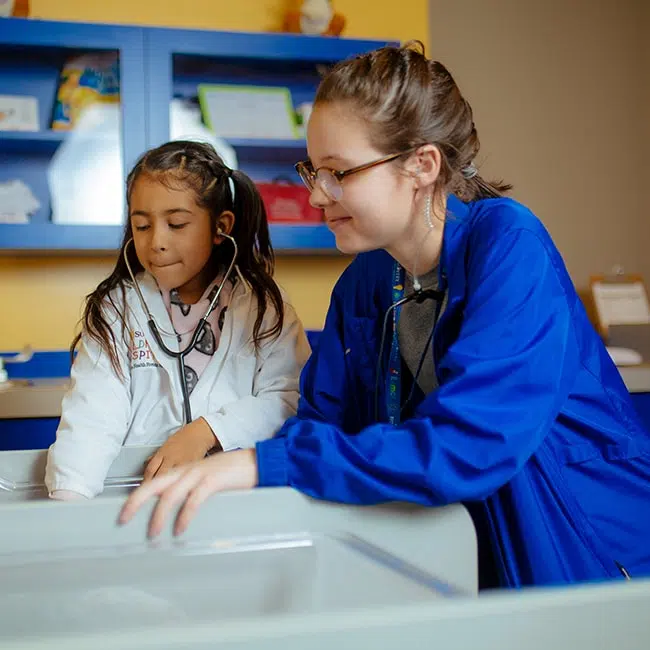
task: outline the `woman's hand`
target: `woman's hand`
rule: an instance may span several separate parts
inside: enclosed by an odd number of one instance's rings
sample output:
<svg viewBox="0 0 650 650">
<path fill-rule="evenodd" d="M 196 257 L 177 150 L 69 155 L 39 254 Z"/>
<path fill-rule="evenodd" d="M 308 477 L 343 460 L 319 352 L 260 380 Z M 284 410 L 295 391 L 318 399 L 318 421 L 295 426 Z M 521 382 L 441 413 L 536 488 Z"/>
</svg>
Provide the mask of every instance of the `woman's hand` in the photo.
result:
<svg viewBox="0 0 650 650">
<path fill-rule="evenodd" d="M 154 496 L 160 497 L 149 522 L 148 536 L 152 538 L 158 535 L 173 508 L 182 503 L 174 524 L 174 535 L 178 535 L 185 531 L 200 505 L 209 497 L 217 492 L 242 489 L 250 489 L 256 486 L 258 481 L 256 453 L 254 449 L 246 449 L 217 454 L 192 464 L 177 468 L 160 477 L 144 483 L 129 496 L 120 514 L 119 523 L 124 524 L 128 522 L 147 500 Z"/>
<path fill-rule="evenodd" d="M 215 445 L 220 446 L 211 428 L 203 418 L 199 418 L 180 429 L 167 440 L 147 462 L 144 472 L 144 481 L 148 481 L 157 476 L 161 476 L 173 468 L 181 466 L 202 459 Z"/>
</svg>

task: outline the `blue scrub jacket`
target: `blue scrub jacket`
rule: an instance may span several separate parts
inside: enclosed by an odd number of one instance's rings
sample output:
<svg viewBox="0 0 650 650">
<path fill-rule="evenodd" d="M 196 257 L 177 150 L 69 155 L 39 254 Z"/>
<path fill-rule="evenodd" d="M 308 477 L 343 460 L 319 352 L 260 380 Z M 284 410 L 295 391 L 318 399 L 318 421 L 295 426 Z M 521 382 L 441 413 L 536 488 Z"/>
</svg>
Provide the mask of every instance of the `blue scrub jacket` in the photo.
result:
<svg viewBox="0 0 650 650">
<path fill-rule="evenodd" d="M 589 320 L 560 255 L 542 224 L 527 208 L 510 199 L 488 199 L 467 204 L 449 196 L 439 279 L 448 296 L 447 307 L 435 328 L 432 345 L 439 388 L 427 395 L 418 394 L 409 417 L 396 427 L 386 423 L 385 381 L 380 381 L 380 421 L 374 419 L 375 375 L 384 312 L 391 302 L 392 257 L 382 251 L 359 255 L 342 275 L 333 292 L 324 330 L 301 378 L 301 397 L 297 416 L 288 420 L 275 438 L 257 444 L 259 485 L 289 485 L 316 498 L 358 504 L 400 500 L 433 506 L 465 502 L 475 522 L 481 548 L 484 583 L 491 567 L 502 586 L 544 585 L 622 577 L 621 566 L 633 577 L 650 575 L 650 436 L 639 421 L 622 378 Z M 383 355 L 386 369 L 391 331 Z"/>
</svg>

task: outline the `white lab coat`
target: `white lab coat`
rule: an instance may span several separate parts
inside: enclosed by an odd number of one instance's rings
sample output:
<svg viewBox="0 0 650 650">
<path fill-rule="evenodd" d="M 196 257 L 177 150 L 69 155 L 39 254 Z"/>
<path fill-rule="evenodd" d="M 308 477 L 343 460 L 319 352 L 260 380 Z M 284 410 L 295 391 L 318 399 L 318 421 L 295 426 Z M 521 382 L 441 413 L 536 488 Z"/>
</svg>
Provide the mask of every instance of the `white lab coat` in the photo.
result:
<svg viewBox="0 0 650 650">
<path fill-rule="evenodd" d="M 45 480 L 48 490 L 70 490 L 91 498 L 101 492 L 110 466 L 123 445 L 160 445 L 184 425 L 183 399 L 177 360 L 162 352 L 148 329 L 147 318 L 132 286 L 125 289 L 127 330 L 125 343 L 119 320 L 113 312 L 112 330 L 118 343 L 119 363 L 124 376 L 118 376 L 112 368 L 107 354 L 87 336 L 83 337 L 71 372 L 72 384 L 62 403 L 62 415 L 55 442 L 49 449 Z M 253 447 L 257 441 L 271 437 L 289 417 L 295 414 L 299 395 L 299 374 L 311 351 L 303 329 L 292 306 L 285 302 L 284 327 L 278 339 L 264 339 L 257 354 L 252 343 L 252 333 L 257 311 L 254 293 L 240 275 L 231 295 L 218 347 L 191 394 L 190 401 L 193 420 L 202 416 L 209 424 L 224 450 Z M 156 283 L 151 275 L 143 272 L 138 278 L 144 298 L 160 329 L 171 333 L 174 329 Z M 276 312 L 269 306 L 264 321 L 265 326 L 273 322 Z M 178 350 L 177 338 L 163 335 L 170 349 Z M 123 310 L 121 290 L 112 293 L 113 301 Z"/>
</svg>

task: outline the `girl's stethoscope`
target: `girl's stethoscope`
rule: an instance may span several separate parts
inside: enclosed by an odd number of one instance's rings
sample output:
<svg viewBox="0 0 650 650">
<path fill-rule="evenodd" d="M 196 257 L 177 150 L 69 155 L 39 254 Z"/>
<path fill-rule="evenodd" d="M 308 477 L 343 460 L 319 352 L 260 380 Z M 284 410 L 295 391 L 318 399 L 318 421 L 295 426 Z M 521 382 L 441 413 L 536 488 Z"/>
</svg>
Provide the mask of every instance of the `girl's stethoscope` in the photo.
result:
<svg viewBox="0 0 650 650">
<path fill-rule="evenodd" d="M 183 350 L 176 351 L 169 348 L 164 342 L 161 332 L 180 341 L 180 335 L 175 332 L 169 332 L 165 330 L 156 323 L 153 315 L 149 310 L 128 259 L 127 252 L 128 246 L 133 240 L 129 240 L 124 248 L 123 257 L 143 310 L 147 315 L 147 324 L 156 341 L 165 354 L 177 359 L 183 396 L 185 422 L 188 424 L 192 422 L 190 399 L 185 369 L 185 358 L 195 347 L 207 323 L 208 318 L 217 305 L 220 295 L 234 268 L 238 254 L 238 247 L 234 238 L 218 229 L 216 234 L 227 239 L 232 243 L 234 250 L 231 262 L 224 277 L 219 286 L 204 315 L 196 327 L 189 343 Z"/>
</svg>

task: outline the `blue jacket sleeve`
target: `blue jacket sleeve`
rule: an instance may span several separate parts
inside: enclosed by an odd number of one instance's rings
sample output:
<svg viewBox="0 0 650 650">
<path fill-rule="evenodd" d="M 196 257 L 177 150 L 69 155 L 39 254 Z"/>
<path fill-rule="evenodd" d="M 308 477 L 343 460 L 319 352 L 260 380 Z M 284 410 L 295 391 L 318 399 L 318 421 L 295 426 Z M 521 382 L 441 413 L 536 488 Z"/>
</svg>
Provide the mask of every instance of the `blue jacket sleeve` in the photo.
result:
<svg viewBox="0 0 650 650">
<path fill-rule="evenodd" d="M 318 344 L 301 372 L 300 383 L 300 396 L 296 418 L 326 422 L 339 428 L 344 428 L 344 414 L 346 407 L 348 392 L 341 371 L 341 365 L 344 354 L 343 339 L 341 329 L 341 303 L 340 289 L 345 280 L 341 279 L 333 292 L 324 327 L 318 339 Z M 277 435 L 282 435 L 287 431 L 285 426 Z"/>
<path fill-rule="evenodd" d="M 345 435 L 334 421 L 292 419 L 284 425 L 283 436 L 257 444 L 259 479 L 261 485 L 290 485 L 312 496 L 335 501 L 369 504 L 387 500 L 401 500 L 433 505 L 486 498 L 510 480 L 528 460 L 544 439 L 570 390 L 577 357 L 577 346 L 571 324 L 572 307 L 544 242 L 531 230 L 515 230 L 492 237 L 475 238 L 467 264 L 467 297 L 459 335 L 439 363 L 440 388 L 427 396 L 412 418 L 398 426 L 375 424 L 354 435 Z M 327 385 L 337 378 L 325 377 Z"/>
</svg>

